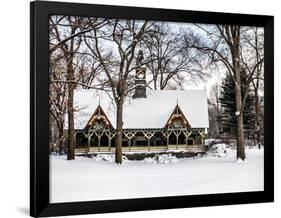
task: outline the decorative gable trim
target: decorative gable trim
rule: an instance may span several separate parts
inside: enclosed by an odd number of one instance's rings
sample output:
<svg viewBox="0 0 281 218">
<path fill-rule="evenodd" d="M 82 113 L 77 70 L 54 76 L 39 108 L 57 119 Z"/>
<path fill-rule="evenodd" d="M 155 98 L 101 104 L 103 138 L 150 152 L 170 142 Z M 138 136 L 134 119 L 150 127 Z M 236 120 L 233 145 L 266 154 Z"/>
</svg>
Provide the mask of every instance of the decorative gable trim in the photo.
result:
<svg viewBox="0 0 281 218">
<path fill-rule="evenodd" d="M 111 123 L 101 106 L 99 105 L 86 124 L 84 128 L 84 129 L 88 127 L 93 125 L 96 121 L 100 119 L 104 120 L 106 126 L 110 128 L 114 128 L 113 127 Z"/>
<path fill-rule="evenodd" d="M 164 127 L 165 128 L 171 127 L 173 125 L 173 121 L 175 121 L 177 119 L 181 120 L 183 124 L 184 127 L 191 128 L 191 126 L 184 114 L 180 108 L 178 104 L 177 104 L 170 116 L 166 123 Z"/>
</svg>

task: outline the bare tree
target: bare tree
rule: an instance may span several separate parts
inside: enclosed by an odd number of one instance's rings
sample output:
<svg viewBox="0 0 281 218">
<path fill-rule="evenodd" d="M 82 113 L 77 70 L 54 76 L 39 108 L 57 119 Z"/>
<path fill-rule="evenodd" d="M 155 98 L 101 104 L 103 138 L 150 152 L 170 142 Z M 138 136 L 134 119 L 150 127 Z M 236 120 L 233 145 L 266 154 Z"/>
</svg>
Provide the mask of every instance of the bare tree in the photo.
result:
<svg viewBox="0 0 281 218">
<path fill-rule="evenodd" d="M 105 84 L 107 84 L 110 88 L 111 94 L 116 106 L 116 135 L 115 139 L 116 150 L 115 161 L 118 165 L 122 163 L 122 151 L 123 117 L 123 105 L 126 98 L 133 89 L 132 73 L 137 67 L 136 60 L 137 48 L 146 33 L 147 35 L 152 26 L 149 22 L 145 21 L 125 20 L 127 21 L 115 19 L 117 20 L 109 20 L 108 25 L 104 28 L 100 30 L 95 30 L 85 35 L 85 43 L 92 54 L 98 59 L 106 78 Z"/>
<path fill-rule="evenodd" d="M 67 101 L 68 133 L 67 159 L 70 160 L 75 159 L 74 153 L 75 141 L 74 119 L 73 96 L 75 84 L 69 82 L 67 90 L 68 91 L 67 95 L 68 97 Z M 64 42 L 59 44 L 59 46 L 64 55 L 66 61 L 67 81 L 74 81 L 74 56 L 76 51 L 78 50 L 81 43 L 80 39 L 78 43 L 74 36 L 68 40 Z M 78 22 L 79 18 L 77 17 L 66 16 L 63 20 L 64 21 L 64 25 L 68 25 L 68 32 L 64 31 L 60 31 L 55 24 L 51 16 L 50 20 L 53 24 L 52 29 L 54 33 L 53 34 L 58 42 L 64 41 L 60 38 L 63 36 L 64 38 L 67 32 L 70 36 L 75 34 L 75 33 L 78 28 Z"/>
<path fill-rule="evenodd" d="M 58 80 L 63 80 L 67 77 L 66 72 L 64 58 L 63 60 L 62 54 L 58 54 L 60 55 L 52 55 L 50 58 L 50 74 L 49 97 L 49 110 L 56 124 L 58 131 L 58 140 L 59 154 L 62 154 L 63 150 L 63 145 L 65 137 L 64 136 L 65 114 L 67 110 L 67 84 L 61 83 L 54 83 L 51 81 Z"/>
<path fill-rule="evenodd" d="M 242 32 L 241 36 L 243 44 L 242 48 L 243 52 L 241 58 L 245 69 L 250 76 L 248 82 L 250 88 L 250 84 L 253 87 L 255 99 L 255 129 L 257 144 L 260 145 L 261 143 L 261 134 L 262 136 L 261 128 L 263 121 L 261 113 L 261 106 L 259 94 L 262 90 L 261 89 L 263 85 L 264 76 L 263 74 L 264 52 L 264 32 L 262 28 L 252 27 L 246 27 Z"/>
<path fill-rule="evenodd" d="M 168 23 L 158 22 L 153 25 L 154 30 L 149 35 L 144 38 L 144 46 L 147 52 L 149 61 L 147 66 L 152 75 L 153 88 L 162 90 L 169 86 L 174 86 L 168 83 L 173 81 L 178 87 L 182 87 L 185 80 L 191 77 L 194 79 L 201 79 L 205 77 L 205 73 L 199 71 L 197 66 L 200 65 L 200 53 L 192 52 L 191 49 L 185 49 L 183 46 L 183 33 L 177 28 L 172 29 Z"/>
<path fill-rule="evenodd" d="M 240 74 L 241 70 L 244 66 L 246 60 L 242 59 L 243 55 L 243 51 L 241 48 L 242 45 L 241 40 L 241 27 L 236 25 L 218 25 L 210 27 L 202 25 L 195 25 L 208 36 L 204 39 L 207 41 L 203 41 L 198 38 L 193 41 L 186 40 L 186 46 L 195 48 L 200 51 L 208 55 L 212 63 L 217 63 L 219 62 L 223 64 L 229 72 L 233 79 L 235 83 L 235 96 L 236 112 L 235 112 L 237 123 L 237 159 L 239 158 L 243 160 L 246 158 L 244 141 L 243 112 L 244 107 L 247 96 L 247 93 L 242 99 L 241 91 L 241 87 Z M 255 69 L 252 69 L 247 78 L 248 84 L 247 90 L 250 85 Z"/>
<path fill-rule="evenodd" d="M 62 52 L 66 63 L 66 68 L 67 78 L 63 78 L 66 80 L 56 80 L 51 82 L 59 82 L 67 84 L 67 108 L 68 130 L 68 134 L 67 159 L 71 160 L 75 158 L 74 153 L 75 144 L 74 109 L 73 102 L 74 94 L 74 90 L 78 83 L 80 85 L 79 79 L 83 73 L 83 68 L 83 64 L 79 66 L 79 58 L 82 40 L 82 35 L 90 31 L 103 25 L 103 22 L 98 20 L 97 18 L 91 18 L 91 19 L 73 16 L 50 16 L 50 56 L 54 54 L 59 51 Z M 91 76 L 87 77 L 91 79 Z"/>
</svg>

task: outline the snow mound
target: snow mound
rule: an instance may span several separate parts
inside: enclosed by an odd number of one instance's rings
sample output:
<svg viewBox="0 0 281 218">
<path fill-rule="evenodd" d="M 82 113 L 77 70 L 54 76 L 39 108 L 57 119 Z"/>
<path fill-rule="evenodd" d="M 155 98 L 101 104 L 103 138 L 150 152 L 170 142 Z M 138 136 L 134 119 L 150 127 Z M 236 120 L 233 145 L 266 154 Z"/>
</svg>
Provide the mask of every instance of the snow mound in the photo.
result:
<svg viewBox="0 0 281 218">
<path fill-rule="evenodd" d="M 248 162 L 247 159 L 242 160 L 241 158 L 238 158 L 236 162 L 239 164 L 247 163 Z"/>
<path fill-rule="evenodd" d="M 115 156 L 116 155 L 108 154 L 98 154 L 95 156 L 93 156 L 93 159 L 96 161 L 101 161 L 114 162 Z"/>
<path fill-rule="evenodd" d="M 179 159 L 176 157 L 170 154 L 164 154 L 160 155 L 157 155 L 153 157 L 146 158 L 141 162 L 148 163 L 156 164 L 158 163 L 160 164 L 175 163 L 179 162 Z"/>
<path fill-rule="evenodd" d="M 210 149 L 208 153 L 212 155 L 212 156 L 221 157 L 225 157 L 230 153 L 232 153 L 232 149 L 230 149 L 228 145 L 224 143 L 219 143 L 221 144 L 216 144 L 210 147 Z"/>
<path fill-rule="evenodd" d="M 116 162 L 115 161 L 115 155 L 113 154 L 97 154 L 97 155 L 92 157 L 94 161 L 104 161 L 112 163 Z M 125 162 L 129 161 L 127 160 L 129 159 L 125 156 L 122 156 L 122 160 Z"/>
</svg>

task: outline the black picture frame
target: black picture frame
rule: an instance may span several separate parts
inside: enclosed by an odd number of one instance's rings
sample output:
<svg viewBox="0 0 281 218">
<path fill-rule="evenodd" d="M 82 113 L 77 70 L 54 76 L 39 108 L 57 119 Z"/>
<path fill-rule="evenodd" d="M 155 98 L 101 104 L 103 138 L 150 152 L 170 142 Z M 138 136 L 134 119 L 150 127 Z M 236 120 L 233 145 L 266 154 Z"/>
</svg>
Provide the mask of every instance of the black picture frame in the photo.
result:
<svg viewBox="0 0 281 218">
<path fill-rule="evenodd" d="M 149 210 L 193 207 L 223 205 L 268 202 L 274 202 L 274 83 L 274 17 L 270 16 L 237 14 L 193 11 L 131 7 L 55 2 L 36 1 L 30 3 L 30 107 L 30 215 L 35 217 L 42 216 L 53 216 L 83 214 Z M 191 22 L 211 24 L 234 24 L 246 26 L 257 26 L 264 27 L 265 43 L 265 58 L 264 62 L 265 78 L 265 101 L 264 108 L 265 112 L 264 119 L 265 124 L 264 171 L 264 191 L 235 193 L 164 197 L 116 200 L 111 200 L 65 203 L 49 203 L 49 165 L 48 124 L 49 115 L 48 102 L 48 63 L 49 59 L 48 52 L 49 48 L 48 33 L 48 17 L 55 14 L 104 17 L 115 18 L 129 18 L 165 21 L 186 22 Z"/>
</svg>

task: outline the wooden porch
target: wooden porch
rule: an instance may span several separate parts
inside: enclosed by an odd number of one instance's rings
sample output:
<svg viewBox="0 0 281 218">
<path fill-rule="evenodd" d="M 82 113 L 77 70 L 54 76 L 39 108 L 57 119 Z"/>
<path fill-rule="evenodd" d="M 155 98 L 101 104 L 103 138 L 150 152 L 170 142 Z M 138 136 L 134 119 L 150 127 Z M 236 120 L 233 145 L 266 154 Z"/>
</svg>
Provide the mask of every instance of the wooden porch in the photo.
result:
<svg viewBox="0 0 281 218">
<path fill-rule="evenodd" d="M 122 152 L 134 152 L 139 153 L 152 152 L 159 152 L 176 151 L 180 151 L 194 153 L 201 153 L 206 151 L 206 149 L 204 145 L 169 145 L 167 146 L 132 146 L 122 147 Z M 83 154 L 104 153 L 115 153 L 115 147 L 101 146 L 99 147 L 92 147 L 76 148 L 75 150 L 75 154 Z"/>
</svg>

